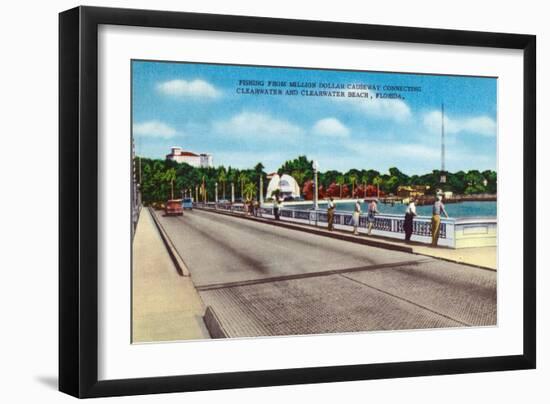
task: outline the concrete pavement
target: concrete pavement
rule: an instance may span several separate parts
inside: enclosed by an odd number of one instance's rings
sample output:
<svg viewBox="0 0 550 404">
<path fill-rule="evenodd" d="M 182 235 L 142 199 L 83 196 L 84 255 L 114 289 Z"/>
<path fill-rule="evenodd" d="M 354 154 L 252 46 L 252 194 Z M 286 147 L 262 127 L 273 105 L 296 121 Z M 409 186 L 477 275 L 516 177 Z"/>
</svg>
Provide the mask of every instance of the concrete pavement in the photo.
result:
<svg viewBox="0 0 550 404">
<path fill-rule="evenodd" d="M 301 273 L 311 273 L 336 269 L 359 267 L 379 264 L 422 260 L 424 257 L 401 252 L 368 247 L 357 244 L 261 223 L 199 210 L 185 211 L 184 217 L 165 217 L 157 211 L 157 217 L 189 269 L 194 282 L 197 287 L 215 283 L 243 281 L 252 279 L 268 278 Z"/>
<path fill-rule="evenodd" d="M 164 217 L 157 212 L 157 217 L 187 266 L 203 301 L 212 308 L 230 337 L 240 337 L 382 330 L 496 325 L 496 272 L 444 261 L 430 257 L 368 246 L 236 217 L 198 210 L 185 211 L 184 217 Z"/>
<path fill-rule="evenodd" d="M 482 247 L 454 249 L 445 247 L 433 247 L 429 245 L 416 242 L 407 243 L 403 240 L 374 236 L 367 236 L 363 234 L 357 235 L 353 235 L 353 233 L 340 230 L 335 230 L 330 232 L 325 228 L 303 224 L 283 221 L 274 222 L 274 220 L 248 216 L 241 213 L 231 213 L 224 211 L 216 211 L 217 213 L 239 217 L 250 220 L 262 221 L 276 225 L 321 234 L 332 237 L 343 237 L 351 241 L 359 242 L 388 249 L 406 251 L 422 255 L 443 259 L 453 262 L 471 265 L 493 270 L 497 269 L 497 247 Z"/>
<path fill-rule="evenodd" d="M 132 343 L 159 341 L 167 341 L 210 338 L 202 318 L 205 308 L 194 286 L 190 277 L 184 277 L 179 275 L 160 236 L 151 216 L 147 209 L 142 209 L 133 242 L 132 291 Z"/>
</svg>

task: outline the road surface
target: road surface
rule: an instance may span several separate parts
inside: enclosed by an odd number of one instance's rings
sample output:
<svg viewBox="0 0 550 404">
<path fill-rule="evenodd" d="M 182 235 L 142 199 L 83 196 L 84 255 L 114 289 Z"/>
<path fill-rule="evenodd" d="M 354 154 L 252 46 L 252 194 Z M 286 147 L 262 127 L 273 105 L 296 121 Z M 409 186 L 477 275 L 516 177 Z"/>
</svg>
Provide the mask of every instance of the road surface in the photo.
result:
<svg viewBox="0 0 550 404">
<path fill-rule="evenodd" d="M 183 217 L 164 217 L 159 211 L 156 215 L 190 271 L 194 282 L 204 303 L 214 309 L 227 333 L 232 337 L 308 334 L 364 331 L 496 325 L 496 272 L 413 254 L 368 246 L 206 211 L 194 210 L 185 212 Z"/>
</svg>

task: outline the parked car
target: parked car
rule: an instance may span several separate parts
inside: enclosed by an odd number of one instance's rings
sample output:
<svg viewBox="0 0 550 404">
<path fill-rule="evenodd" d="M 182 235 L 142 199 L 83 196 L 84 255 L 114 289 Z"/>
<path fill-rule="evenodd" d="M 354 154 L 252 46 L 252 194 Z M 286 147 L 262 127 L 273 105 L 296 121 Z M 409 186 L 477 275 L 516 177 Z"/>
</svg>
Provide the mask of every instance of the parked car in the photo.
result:
<svg viewBox="0 0 550 404">
<path fill-rule="evenodd" d="M 183 198 L 182 203 L 182 209 L 188 209 L 192 210 L 193 208 L 193 198 Z"/>
<path fill-rule="evenodd" d="M 180 199 L 173 199 L 167 201 L 165 207 L 165 215 L 168 216 L 182 216 L 183 214 L 182 200 Z"/>
</svg>

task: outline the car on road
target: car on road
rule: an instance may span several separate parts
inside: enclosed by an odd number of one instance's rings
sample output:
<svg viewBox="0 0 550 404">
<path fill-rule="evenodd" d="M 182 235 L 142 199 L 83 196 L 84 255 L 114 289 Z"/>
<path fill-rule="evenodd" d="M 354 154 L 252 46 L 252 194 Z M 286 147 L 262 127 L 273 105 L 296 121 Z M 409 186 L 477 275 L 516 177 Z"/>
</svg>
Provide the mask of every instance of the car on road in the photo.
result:
<svg viewBox="0 0 550 404">
<path fill-rule="evenodd" d="M 193 208 L 193 198 L 186 197 L 188 198 L 182 198 L 182 209 L 188 209 L 192 210 Z"/>
<path fill-rule="evenodd" d="M 182 216 L 183 214 L 182 200 L 180 199 L 171 199 L 166 202 L 165 209 L 165 216 Z"/>
</svg>

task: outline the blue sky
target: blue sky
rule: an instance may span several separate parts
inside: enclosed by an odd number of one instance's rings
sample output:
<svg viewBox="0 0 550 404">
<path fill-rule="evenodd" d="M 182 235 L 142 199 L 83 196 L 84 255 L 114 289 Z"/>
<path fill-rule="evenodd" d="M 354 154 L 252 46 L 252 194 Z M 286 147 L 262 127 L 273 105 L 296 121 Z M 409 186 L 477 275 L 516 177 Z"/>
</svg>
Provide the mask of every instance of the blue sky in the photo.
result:
<svg viewBox="0 0 550 404">
<path fill-rule="evenodd" d="M 249 169 L 261 161 L 268 171 L 274 171 L 285 161 L 302 154 L 318 161 L 321 170 L 375 169 L 384 172 L 394 165 L 409 175 L 421 174 L 440 168 L 441 104 L 445 106 L 446 166 L 448 171 L 496 169 L 496 143 L 497 139 L 496 110 L 497 78 L 487 78 L 367 72 L 181 63 L 132 61 L 133 133 L 137 154 L 153 158 L 164 158 L 171 146 L 180 146 L 189 151 L 212 153 L 215 164 Z M 303 96 L 301 90 L 344 92 L 345 97 Z M 281 90 L 283 95 L 256 95 L 237 93 L 254 89 Z M 316 88 L 290 87 L 289 82 L 315 83 Z M 355 84 L 366 84 L 380 87 L 369 90 L 348 88 Z M 395 91 L 391 86 L 415 87 L 421 91 Z M 349 97 L 349 91 L 368 93 L 368 98 Z M 343 85 L 344 89 L 319 88 L 320 84 Z M 403 98 L 376 98 L 377 94 L 397 94 Z M 242 80 L 263 82 L 263 85 L 243 85 Z M 275 81 L 287 83 L 285 87 L 268 85 Z M 285 95 L 289 89 L 298 89 L 298 95 Z"/>
</svg>

